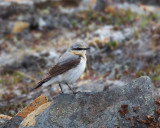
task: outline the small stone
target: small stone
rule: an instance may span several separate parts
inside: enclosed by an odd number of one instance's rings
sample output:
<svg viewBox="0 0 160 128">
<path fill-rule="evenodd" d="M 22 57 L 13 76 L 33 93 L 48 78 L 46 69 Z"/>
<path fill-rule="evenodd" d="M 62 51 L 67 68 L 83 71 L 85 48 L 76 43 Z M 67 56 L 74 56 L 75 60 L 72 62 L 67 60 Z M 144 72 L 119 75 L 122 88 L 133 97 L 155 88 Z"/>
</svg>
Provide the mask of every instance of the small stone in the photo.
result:
<svg viewBox="0 0 160 128">
<path fill-rule="evenodd" d="M 17 33 L 21 33 L 22 31 L 23 30 L 27 28 L 28 28 L 29 24 L 26 22 L 21 21 L 17 21 L 14 25 L 12 31 L 12 33 L 17 34 Z"/>
</svg>

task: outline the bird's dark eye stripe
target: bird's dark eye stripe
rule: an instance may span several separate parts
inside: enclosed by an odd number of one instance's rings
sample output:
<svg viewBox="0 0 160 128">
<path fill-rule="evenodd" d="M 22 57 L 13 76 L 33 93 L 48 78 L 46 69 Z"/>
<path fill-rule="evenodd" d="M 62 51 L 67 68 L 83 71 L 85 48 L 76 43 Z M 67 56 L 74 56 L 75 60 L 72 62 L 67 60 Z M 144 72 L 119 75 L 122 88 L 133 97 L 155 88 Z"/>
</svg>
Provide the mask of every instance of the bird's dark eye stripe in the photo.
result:
<svg viewBox="0 0 160 128">
<path fill-rule="evenodd" d="M 82 48 L 75 48 L 72 50 L 85 50 Z"/>
<path fill-rule="evenodd" d="M 90 48 L 73 48 L 73 50 L 88 50 Z"/>
</svg>

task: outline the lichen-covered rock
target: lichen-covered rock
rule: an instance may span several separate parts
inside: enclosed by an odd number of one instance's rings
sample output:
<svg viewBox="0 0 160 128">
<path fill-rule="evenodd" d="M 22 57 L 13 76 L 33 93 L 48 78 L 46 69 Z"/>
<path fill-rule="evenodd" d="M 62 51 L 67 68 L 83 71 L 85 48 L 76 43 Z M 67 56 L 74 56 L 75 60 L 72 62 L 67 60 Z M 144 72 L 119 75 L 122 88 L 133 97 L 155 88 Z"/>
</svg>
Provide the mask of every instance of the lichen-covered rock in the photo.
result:
<svg viewBox="0 0 160 128">
<path fill-rule="evenodd" d="M 47 103 L 48 104 L 47 100 L 48 102 L 48 100 L 46 96 L 42 95 L 40 96 L 33 101 L 27 106 L 24 108 L 13 117 L 9 120 L 5 121 L 4 123 L 0 124 L 0 128 L 15 128 L 19 127 L 20 123 L 22 122 L 25 117 L 26 120 L 27 115 L 29 115 L 32 111 L 36 112 L 33 110 L 39 110 L 38 113 L 42 112 L 41 111 L 40 107 L 38 106 L 41 106 Z"/>
<path fill-rule="evenodd" d="M 11 116 L 0 114 L 0 126 L 4 123 L 12 118 Z"/>
<path fill-rule="evenodd" d="M 34 111 L 23 120 L 19 128 L 57 128 L 61 127 L 66 128 L 86 128 L 90 127 L 95 128 L 101 127 L 110 128 L 120 127 L 121 128 L 144 128 L 149 127 L 145 124 L 141 123 L 146 117 L 146 116 L 154 114 L 154 101 L 152 96 L 151 83 L 149 77 L 141 77 L 124 86 L 120 87 L 119 86 L 111 89 L 107 89 L 107 90 L 103 92 L 93 93 L 88 93 L 80 92 L 74 95 L 72 94 L 61 94 L 55 98 L 54 102 L 46 104 L 42 112 L 42 108 L 38 114 Z M 32 121 L 27 120 L 32 117 Z"/>
</svg>

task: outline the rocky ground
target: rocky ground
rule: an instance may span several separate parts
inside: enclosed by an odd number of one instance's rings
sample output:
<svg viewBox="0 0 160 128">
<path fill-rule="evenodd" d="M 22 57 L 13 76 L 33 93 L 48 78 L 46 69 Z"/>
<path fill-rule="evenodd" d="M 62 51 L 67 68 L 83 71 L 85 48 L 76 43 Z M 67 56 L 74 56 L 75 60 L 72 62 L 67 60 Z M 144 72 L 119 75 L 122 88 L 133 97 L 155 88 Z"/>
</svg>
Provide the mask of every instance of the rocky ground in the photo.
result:
<svg viewBox="0 0 160 128">
<path fill-rule="evenodd" d="M 68 128 L 68 127 L 73 128 L 77 127 L 80 128 L 95 128 L 99 127 L 104 128 L 159 128 L 160 126 L 159 122 L 160 116 L 160 101 L 158 100 L 154 101 L 151 81 L 148 76 L 144 76 L 131 81 L 127 85 L 120 86 L 116 86 L 113 88 L 108 88 L 100 92 L 79 92 L 75 94 L 69 93 L 71 94 L 61 94 L 56 96 L 52 101 L 48 101 L 47 97 L 43 95 L 40 96 L 34 100 L 27 106 L 20 111 L 12 118 L 1 125 L 0 124 L 0 128 L 38 128 L 61 128 L 59 127 Z"/>
<path fill-rule="evenodd" d="M 38 81 L 44 77 L 49 69 L 60 55 L 64 53 L 68 46 L 78 40 L 84 41 L 91 49 L 87 54 L 88 61 L 86 70 L 77 83 L 71 86 L 77 91 L 90 92 L 96 92 L 103 91 L 104 89 L 116 86 L 122 86 L 132 79 L 145 75 L 149 76 L 155 88 L 154 95 L 159 98 L 160 78 L 160 46 L 159 42 L 160 38 L 159 9 L 152 6 L 144 6 L 140 4 L 114 4 L 111 6 L 105 6 L 101 11 L 97 11 L 95 2 L 86 0 L 79 2 L 58 2 L 54 3 L 46 1 L 25 2 L 25 0 L 19 1 L 18 0 L 14 3 L 10 3 L 10 1 L 5 0 L 0 2 L 0 7 L 4 7 L 0 9 L 0 91 L 0 113 L 12 116 L 16 114 L 17 112 L 42 93 L 48 95 L 50 99 L 57 95 L 60 91 L 58 86 L 54 85 L 49 88 L 41 89 L 32 92 L 30 91 Z M 71 93 L 65 85 L 63 87 L 66 93 Z"/>
</svg>

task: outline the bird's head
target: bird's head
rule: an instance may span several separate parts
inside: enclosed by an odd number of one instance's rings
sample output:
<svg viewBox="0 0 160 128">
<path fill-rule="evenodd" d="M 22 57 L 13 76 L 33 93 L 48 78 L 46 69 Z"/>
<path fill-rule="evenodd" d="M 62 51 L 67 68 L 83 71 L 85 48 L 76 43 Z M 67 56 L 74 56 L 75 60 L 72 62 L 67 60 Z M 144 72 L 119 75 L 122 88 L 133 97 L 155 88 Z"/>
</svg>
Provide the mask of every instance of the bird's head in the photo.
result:
<svg viewBox="0 0 160 128">
<path fill-rule="evenodd" d="M 80 55 L 83 54 L 83 55 L 86 54 L 86 50 L 90 49 L 87 47 L 82 43 L 75 43 L 71 45 L 69 49 L 70 52 L 74 54 Z"/>
</svg>

